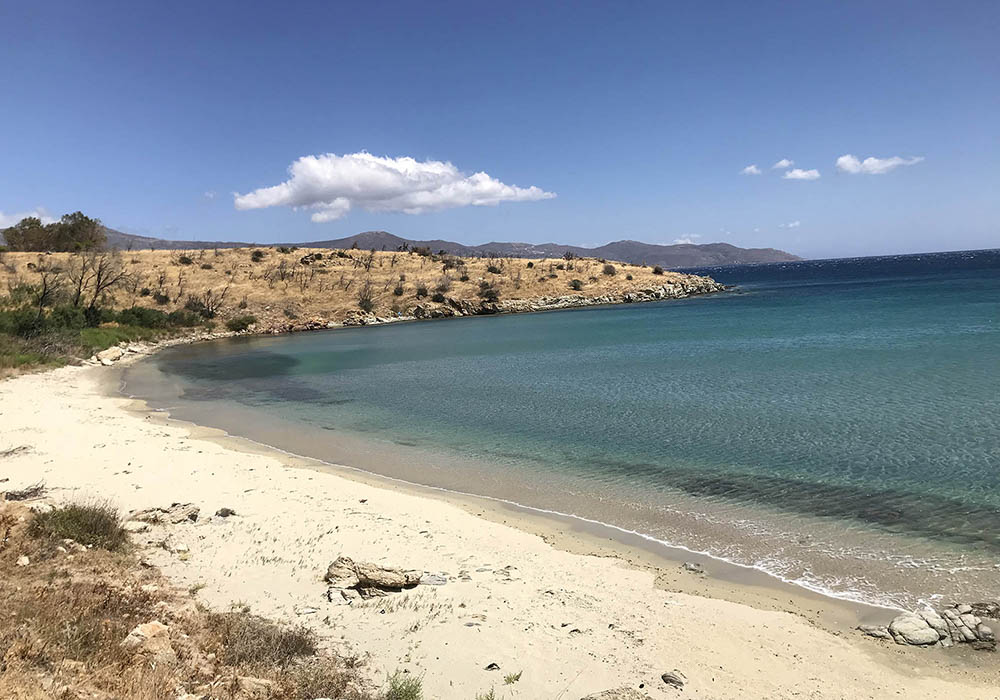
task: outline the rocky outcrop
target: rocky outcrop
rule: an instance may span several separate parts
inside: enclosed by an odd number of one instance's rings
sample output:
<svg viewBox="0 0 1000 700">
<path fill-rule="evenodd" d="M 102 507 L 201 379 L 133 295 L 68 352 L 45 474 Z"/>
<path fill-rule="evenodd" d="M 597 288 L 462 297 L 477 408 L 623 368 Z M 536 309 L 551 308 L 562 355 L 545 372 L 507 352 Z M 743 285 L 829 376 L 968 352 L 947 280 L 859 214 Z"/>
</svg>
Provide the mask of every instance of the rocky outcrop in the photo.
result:
<svg viewBox="0 0 1000 700">
<path fill-rule="evenodd" d="M 129 520 L 133 522 L 140 522 L 156 524 L 178 524 L 197 521 L 200 511 L 199 507 L 190 503 L 174 503 L 168 508 L 151 508 L 135 512 L 130 515 Z"/>
<path fill-rule="evenodd" d="M 176 662 L 177 658 L 170 642 L 169 628 L 160 622 L 156 620 L 136 626 L 121 643 L 123 649 L 148 657 L 150 661 L 160 664 Z"/>
<path fill-rule="evenodd" d="M 955 644 L 969 643 L 975 650 L 996 651 L 996 639 L 994 631 L 976 612 L 996 616 L 1000 611 L 1000 603 L 980 603 L 975 605 L 961 604 L 938 611 L 926 608 L 913 612 L 905 612 L 895 617 L 887 627 L 863 625 L 857 628 L 865 634 L 873 637 L 891 639 L 901 645 L 950 647 Z"/>
<path fill-rule="evenodd" d="M 338 598 L 349 602 L 353 597 L 369 598 L 382 596 L 389 592 L 398 592 L 419 585 L 423 572 L 388 567 L 366 562 L 355 562 L 350 557 L 340 556 L 329 566 L 324 579 L 329 584 L 328 599 L 332 602 L 339 602 Z"/>
</svg>

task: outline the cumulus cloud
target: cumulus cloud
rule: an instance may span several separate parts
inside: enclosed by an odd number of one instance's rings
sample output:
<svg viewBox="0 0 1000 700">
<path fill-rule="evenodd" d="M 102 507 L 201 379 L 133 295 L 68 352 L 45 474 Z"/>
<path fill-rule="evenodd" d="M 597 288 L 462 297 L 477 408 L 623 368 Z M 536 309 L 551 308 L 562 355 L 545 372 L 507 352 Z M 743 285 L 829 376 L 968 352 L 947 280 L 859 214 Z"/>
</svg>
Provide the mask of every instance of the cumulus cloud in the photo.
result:
<svg viewBox="0 0 1000 700">
<path fill-rule="evenodd" d="M 784 169 L 789 168 L 794 165 L 794 161 L 790 159 L 783 158 L 770 167 L 773 169 Z"/>
<path fill-rule="evenodd" d="M 796 168 L 785 172 L 782 179 L 799 180 L 814 180 L 820 178 L 821 176 L 818 170 L 814 169 L 806 170 Z"/>
<path fill-rule="evenodd" d="M 691 245 L 696 244 L 696 239 L 702 237 L 698 234 L 688 234 L 680 238 L 674 239 L 673 244 L 678 245 L 683 244 L 687 244 Z"/>
<path fill-rule="evenodd" d="M 840 171 L 855 174 L 884 174 L 900 166 L 908 166 L 916 164 L 924 160 L 924 157 L 912 157 L 907 159 L 897 156 L 882 158 L 869 157 L 862 160 L 851 154 L 846 154 L 837 159 L 836 166 Z"/>
<path fill-rule="evenodd" d="M 288 167 L 289 179 L 277 185 L 258 189 L 246 194 L 234 194 L 235 208 L 242 210 L 281 206 L 314 210 L 311 219 L 315 222 L 325 222 L 339 219 L 356 206 L 371 212 L 400 212 L 415 214 L 457 207 L 497 205 L 502 202 L 533 201 L 554 198 L 555 194 L 533 186 L 525 188 L 506 184 L 483 172 L 466 175 L 449 162 L 435 161 L 418 161 L 410 157 L 378 157 L 365 152 L 344 155 L 330 154 L 301 157 Z"/>
<path fill-rule="evenodd" d="M 39 207 L 31 211 L 7 214 L 0 210 L 0 229 L 7 228 L 16 224 L 23 219 L 29 217 L 34 217 L 40 219 L 43 224 L 49 224 L 58 220 L 53 217 L 43 207 Z"/>
<path fill-rule="evenodd" d="M 787 228 L 791 229 L 793 228 L 797 228 L 801 226 L 801 222 L 798 220 L 796 220 L 791 222 L 783 224 L 779 224 L 779 228 Z"/>
<path fill-rule="evenodd" d="M 760 170 L 756 164 L 751 164 L 742 169 L 740 172 L 745 175 L 760 175 L 762 171 Z"/>
</svg>

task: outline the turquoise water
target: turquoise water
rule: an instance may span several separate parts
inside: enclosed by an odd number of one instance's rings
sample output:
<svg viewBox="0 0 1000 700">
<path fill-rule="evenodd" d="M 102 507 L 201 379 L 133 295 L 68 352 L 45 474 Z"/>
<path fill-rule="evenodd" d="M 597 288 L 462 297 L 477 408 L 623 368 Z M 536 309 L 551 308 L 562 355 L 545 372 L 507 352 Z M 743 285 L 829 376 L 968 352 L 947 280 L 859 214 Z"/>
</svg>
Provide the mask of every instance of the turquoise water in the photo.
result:
<svg viewBox="0 0 1000 700">
<path fill-rule="evenodd" d="M 837 595 L 899 605 L 935 596 L 1000 597 L 1000 401 L 1000 251 L 975 252 L 722 268 L 705 271 L 736 290 L 687 300 L 528 315 L 476 318 L 237 340 L 172 349 L 128 372 L 128 390 L 184 416 L 303 453 L 409 479 L 593 518 L 767 571 Z"/>
</svg>

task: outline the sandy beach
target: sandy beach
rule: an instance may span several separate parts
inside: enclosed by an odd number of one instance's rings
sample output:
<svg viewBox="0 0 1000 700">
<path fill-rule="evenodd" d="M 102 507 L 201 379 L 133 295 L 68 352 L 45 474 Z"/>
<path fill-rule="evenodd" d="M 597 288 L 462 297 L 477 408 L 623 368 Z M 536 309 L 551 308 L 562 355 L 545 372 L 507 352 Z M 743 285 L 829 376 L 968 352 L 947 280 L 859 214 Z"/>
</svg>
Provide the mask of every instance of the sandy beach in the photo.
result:
<svg viewBox="0 0 1000 700">
<path fill-rule="evenodd" d="M 478 499 L 448 495 L 322 464 L 171 419 L 114 394 L 114 368 L 69 367 L 0 382 L 0 451 L 11 450 L 0 460 L 0 478 L 17 487 L 44 480 L 54 501 L 106 499 L 124 511 L 191 502 L 202 510 L 198 522 L 157 527 L 135 536 L 145 555 L 179 589 L 197 589 L 197 599 L 217 610 L 239 603 L 271 618 L 310 625 L 333 649 L 367 658 L 367 673 L 376 681 L 399 669 L 422 677 L 428 698 L 472 698 L 495 687 L 498 697 L 575 698 L 626 686 L 653 698 L 834 698 L 935 697 L 996 698 L 998 677 L 995 656 L 962 649 L 919 649 L 863 637 L 852 626 L 882 614 L 745 575 L 700 576 L 684 570 L 668 553 Z M 353 604 L 328 600 L 324 573 L 338 556 L 429 573 L 437 583 Z M 682 691 L 660 680 L 669 671 L 686 678 Z M 518 682 L 505 686 L 503 676 L 521 672 Z M 233 509 L 235 517 L 211 516 L 221 508 Z"/>
</svg>

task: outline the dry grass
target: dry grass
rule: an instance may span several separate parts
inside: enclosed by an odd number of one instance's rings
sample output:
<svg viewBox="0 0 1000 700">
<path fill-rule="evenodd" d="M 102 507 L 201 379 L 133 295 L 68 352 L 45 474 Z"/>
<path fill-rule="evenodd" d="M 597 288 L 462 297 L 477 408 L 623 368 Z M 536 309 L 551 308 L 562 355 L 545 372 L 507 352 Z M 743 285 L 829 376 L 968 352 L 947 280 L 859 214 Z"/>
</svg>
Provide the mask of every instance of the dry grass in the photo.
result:
<svg viewBox="0 0 1000 700">
<path fill-rule="evenodd" d="M 278 328 L 312 321 L 339 322 L 368 308 L 378 316 L 408 315 L 418 304 L 427 309 L 448 307 L 447 299 L 480 303 L 485 299 L 483 289 L 494 290 L 500 301 L 574 295 L 589 298 L 644 289 L 693 278 L 673 272 L 654 272 L 655 268 L 593 259 L 564 259 L 470 258 L 418 254 L 411 252 L 332 251 L 328 249 L 298 249 L 287 252 L 263 248 L 180 251 L 123 251 L 118 259 L 128 274 L 126 283 L 110 292 L 118 309 L 138 305 L 170 312 L 201 304 L 215 310 L 221 323 L 241 317 L 256 316 L 261 327 Z M 7 253 L 0 271 L 0 290 L 11 289 L 18 283 L 36 283 L 40 268 L 70 271 L 80 262 L 73 254 Z M 572 280 L 579 280 L 579 291 L 571 288 Z M 609 265 L 616 274 L 604 273 Z"/>
<path fill-rule="evenodd" d="M 247 612 L 213 614 L 193 604 L 189 597 L 175 593 L 154 569 L 141 567 L 134 556 L 97 547 L 69 552 L 37 522 L 41 519 L 21 504 L 0 502 L 0 697 L 21 700 L 86 698 L 153 700 L 173 700 L 185 692 L 225 700 L 256 698 L 287 699 L 333 697 L 349 700 L 372 700 L 356 658 L 342 658 L 318 651 L 316 638 L 304 629 L 283 627 Z M 169 626 L 170 660 L 154 659 L 124 648 L 120 644 L 137 625 L 156 620 Z M 103 506 L 110 521 L 117 522 L 117 514 Z M 257 686 L 252 696 L 248 686 Z"/>
</svg>

